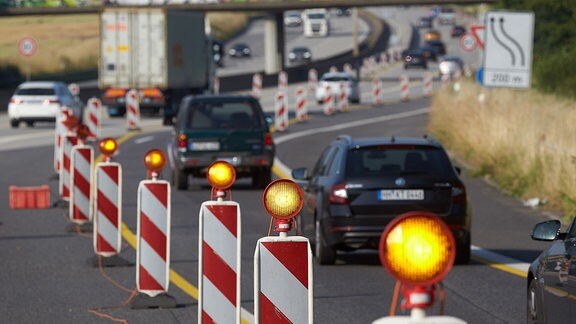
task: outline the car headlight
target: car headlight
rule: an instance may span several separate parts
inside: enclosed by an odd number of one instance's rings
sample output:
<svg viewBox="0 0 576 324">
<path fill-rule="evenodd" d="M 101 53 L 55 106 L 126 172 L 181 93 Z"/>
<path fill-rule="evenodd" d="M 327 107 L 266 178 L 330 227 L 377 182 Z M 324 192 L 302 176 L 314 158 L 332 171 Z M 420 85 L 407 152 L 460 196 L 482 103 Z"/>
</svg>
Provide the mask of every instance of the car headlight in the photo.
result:
<svg viewBox="0 0 576 324">
<path fill-rule="evenodd" d="M 237 52 L 236 51 L 235 49 L 231 49 L 230 51 L 229 49 L 229 54 L 232 55 L 233 55 Z"/>
<path fill-rule="evenodd" d="M 304 58 L 310 58 L 311 56 L 312 55 L 308 52 L 306 52 L 303 54 Z"/>
<path fill-rule="evenodd" d="M 296 55 L 293 53 L 289 53 L 289 55 L 288 55 L 290 59 L 292 59 L 296 58 Z"/>
<path fill-rule="evenodd" d="M 246 48 L 244 50 L 243 48 L 243 52 L 246 54 L 249 54 L 250 53 L 250 49 Z"/>
</svg>

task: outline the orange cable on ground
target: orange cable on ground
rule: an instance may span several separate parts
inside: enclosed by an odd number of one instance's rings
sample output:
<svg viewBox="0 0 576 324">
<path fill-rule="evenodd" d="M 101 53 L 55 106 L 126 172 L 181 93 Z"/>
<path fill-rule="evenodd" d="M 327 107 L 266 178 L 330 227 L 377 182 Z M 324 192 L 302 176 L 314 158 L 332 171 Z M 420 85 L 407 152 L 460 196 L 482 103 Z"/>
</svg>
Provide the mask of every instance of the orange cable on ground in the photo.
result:
<svg viewBox="0 0 576 324">
<path fill-rule="evenodd" d="M 396 281 L 395 284 L 394 288 L 393 297 L 390 309 L 390 316 L 394 316 L 396 315 L 396 311 L 398 300 L 400 288 L 400 284 L 401 285 L 399 281 Z"/>
</svg>

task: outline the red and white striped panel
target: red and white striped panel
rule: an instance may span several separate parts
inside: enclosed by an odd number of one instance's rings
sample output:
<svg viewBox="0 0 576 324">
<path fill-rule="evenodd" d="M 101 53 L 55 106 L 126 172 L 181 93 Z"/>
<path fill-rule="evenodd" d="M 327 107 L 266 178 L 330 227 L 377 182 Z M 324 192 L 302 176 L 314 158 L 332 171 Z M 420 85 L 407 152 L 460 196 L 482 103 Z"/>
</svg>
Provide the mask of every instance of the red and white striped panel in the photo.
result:
<svg viewBox="0 0 576 324">
<path fill-rule="evenodd" d="M 383 103 L 383 96 L 382 81 L 378 79 L 374 79 L 372 82 L 372 86 L 373 104 L 377 106 L 381 106 Z"/>
<path fill-rule="evenodd" d="M 240 304 L 241 264 L 241 225 L 240 208 L 237 202 L 229 201 L 221 202 L 212 201 L 201 204 L 199 226 L 200 231 L 199 242 L 199 276 L 198 280 L 199 286 L 199 304 L 198 323 L 240 323 L 240 314 L 241 308 Z"/>
<path fill-rule="evenodd" d="M 102 106 L 101 101 L 97 98 L 92 97 L 88 100 L 87 104 L 88 112 L 88 116 L 87 125 L 91 133 L 96 139 L 100 138 L 101 133 L 102 119 Z"/>
<path fill-rule="evenodd" d="M 284 71 L 282 71 L 278 73 L 278 91 L 280 91 L 286 93 L 287 93 L 288 85 L 288 76 L 286 72 Z"/>
<path fill-rule="evenodd" d="M 278 92 L 275 97 L 275 104 L 274 108 L 275 116 L 275 126 L 278 131 L 283 131 L 287 129 L 288 125 L 288 112 L 287 99 L 286 94 L 282 92 Z"/>
<path fill-rule="evenodd" d="M 141 120 L 140 119 L 140 115 L 139 96 L 138 91 L 134 89 L 131 90 L 126 93 L 126 106 L 127 126 L 128 130 L 136 130 L 140 129 Z"/>
<path fill-rule="evenodd" d="M 73 147 L 71 153 L 71 187 L 69 210 L 69 216 L 71 221 L 77 224 L 82 224 L 92 220 L 92 175 L 93 153 L 92 147 L 79 145 Z"/>
<path fill-rule="evenodd" d="M 305 237 L 295 237 L 267 237 L 259 239 L 256 249 L 254 262 L 255 280 L 254 285 L 255 315 L 256 323 L 266 324 L 271 323 L 313 323 L 313 284 L 312 255 L 309 242 Z"/>
<path fill-rule="evenodd" d="M 63 124 L 66 119 L 66 115 L 65 111 L 69 112 L 67 108 L 63 108 L 57 112 L 55 127 L 54 155 L 54 169 L 56 173 L 60 173 L 61 161 L 61 154 L 62 138 L 67 131 L 67 127 Z"/>
<path fill-rule="evenodd" d="M 171 209 L 170 186 L 169 182 L 162 180 L 144 180 L 140 182 L 138 189 L 138 221 L 137 240 L 138 242 L 136 275 L 137 279 L 137 288 L 139 292 L 144 293 L 152 297 L 162 293 L 167 292 L 169 283 L 170 249 L 170 229 Z"/>
<path fill-rule="evenodd" d="M 80 88 L 78 84 L 74 83 L 70 83 L 68 86 L 69 91 L 75 96 L 79 96 L 80 92 Z"/>
<path fill-rule="evenodd" d="M 106 162 L 97 164 L 95 177 L 96 185 L 95 209 L 94 234 L 94 249 L 96 254 L 108 257 L 119 253 L 121 249 L 121 235 L 122 211 L 122 203 L 121 199 L 122 195 L 122 170 L 120 164 L 113 162 Z"/>
<path fill-rule="evenodd" d="M 252 82 L 252 96 L 257 99 L 260 99 L 262 96 L 262 75 L 257 73 L 253 75 Z"/>
<path fill-rule="evenodd" d="M 409 81 L 410 82 L 409 78 L 407 75 L 403 74 L 404 75 L 400 75 L 400 92 L 402 101 L 408 101 L 409 99 L 410 85 Z"/>
<path fill-rule="evenodd" d="M 215 95 L 219 95 L 220 93 L 220 81 L 219 77 L 215 76 L 214 75 L 213 84 L 213 92 Z"/>
<path fill-rule="evenodd" d="M 59 178 L 59 193 L 62 199 L 68 202 L 70 197 L 71 179 L 71 152 L 73 147 L 78 144 L 78 138 L 74 135 L 68 134 L 62 137 L 62 146 L 60 152 L 60 160 L 62 164 L 60 169 Z"/>
<path fill-rule="evenodd" d="M 296 90 L 296 119 L 301 122 L 307 120 L 308 116 L 307 115 L 307 94 L 304 88 L 299 86 Z"/>
<path fill-rule="evenodd" d="M 318 84 L 318 77 L 317 70 L 315 69 L 310 69 L 308 72 L 308 88 L 310 92 L 316 91 Z"/>
<path fill-rule="evenodd" d="M 341 112 L 346 112 L 349 110 L 348 87 L 344 82 L 340 82 L 339 87 L 340 85 L 340 89 L 338 97 L 338 107 Z"/>
<path fill-rule="evenodd" d="M 432 94 L 432 74 L 429 72 L 425 72 L 423 76 L 423 81 L 424 85 L 423 89 L 425 97 L 426 96 L 431 96 Z"/>
<path fill-rule="evenodd" d="M 334 112 L 334 96 L 335 96 L 333 91 L 332 90 L 331 86 L 327 85 L 325 89 L 325 95 L 323 99 L 323 110 L 324 114 L 328 116 L 333 114 Z"/>
</svg>

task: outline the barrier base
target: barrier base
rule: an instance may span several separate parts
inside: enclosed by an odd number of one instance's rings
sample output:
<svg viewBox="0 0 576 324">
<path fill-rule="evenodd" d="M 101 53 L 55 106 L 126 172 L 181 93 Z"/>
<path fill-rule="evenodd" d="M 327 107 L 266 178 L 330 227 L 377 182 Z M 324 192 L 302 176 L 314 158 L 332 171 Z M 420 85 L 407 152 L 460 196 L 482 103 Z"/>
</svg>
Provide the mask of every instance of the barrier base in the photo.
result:
<svg viewBox="0 0 576 324">
<path fill-rule="evenodd" d="M 130 305 L 130 309 L 140 309 L 169 308 L 176 308 L 177 304 L 175 298 L 165 293 L 152 297 L 142 293 L 139 293 L 132 301 Z"/>
<path fill-rule="evenodd" d="M 71 223 L 67 225 L 66 230 L 69 233 L 93 233 L 93 225 L 91 222 L 87 222 L 83 224 L 81 224 Z"/>
<path fill-rule="evenodd" d="M 124 267 L 133 266 L 134 264 L 123 258 L 117 255 L 109 256 L 111 257 L 106 257 L 95 255 L 90 258 L 88 258 L 86 262 L 87 264 L 96 268 L 100 266 L 100 262 L 102 267 Z M 99 262 L 99 258 L 102 260 Z"/>
</svg>

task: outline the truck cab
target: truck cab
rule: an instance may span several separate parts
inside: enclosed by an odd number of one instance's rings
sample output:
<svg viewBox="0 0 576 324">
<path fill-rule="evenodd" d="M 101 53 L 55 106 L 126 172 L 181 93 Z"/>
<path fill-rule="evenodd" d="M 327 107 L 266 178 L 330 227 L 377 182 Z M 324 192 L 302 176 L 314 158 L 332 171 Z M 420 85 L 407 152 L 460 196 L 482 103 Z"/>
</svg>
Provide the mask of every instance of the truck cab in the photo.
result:
<svg viewBox="0 0 576 324">
<path fill-rule="evenodd" d="M 304 37 L 325 37 L 329 35 L 330 24 L 329 23 L 329 14 L 327 9 L 321 8 L 316 9 L 308 9 L 303 11 L 302 15 L 302 19 L 304 27 Z"/>
</svg>

